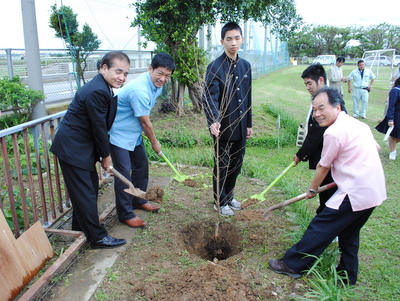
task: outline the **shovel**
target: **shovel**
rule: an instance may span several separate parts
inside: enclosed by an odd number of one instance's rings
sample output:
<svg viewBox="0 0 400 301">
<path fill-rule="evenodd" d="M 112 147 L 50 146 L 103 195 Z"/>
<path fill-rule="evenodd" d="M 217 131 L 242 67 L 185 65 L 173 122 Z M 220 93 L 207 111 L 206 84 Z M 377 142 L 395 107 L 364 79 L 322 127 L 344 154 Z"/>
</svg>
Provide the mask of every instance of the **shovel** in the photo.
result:
<svg viewBox="0 0 400 301">
<path fill-rule="evenodd" d="M 261 202 L 265 201 L 267 199 L 263 196 L 284 176 L 293 166 L 294 164 L 294 160 L 276 179 L 270 183 L 270 185 L 260 194 L 256 194 L 250 197 L 250 198 L 254 199 L 258 199 Z"/>
<path fill-rule="evenodd" d="M 125 191 L 125 192 L 134 196 L 140 198 L 144 199 L 146 194 L 147 193 L 143 191 L 138 188 L 135 188 L 133 184 L 125 177 L 121 174 L 112 166 L 110 168 L 113 175 L 120 179 L 120 180 L 126 184 L 129 188 L 123 190 Z"/>
<path fill-rule="evenodd" d="M 161 152 L 161 154 L 160 155 L 167 164 L 172 170 L 175 174 L 174 179 L 179 182 L 183 182 L 188 179 L 189 179 L 189 177 L 180 173 L 172 164 L 166 156 Z M 143 134 L 142 133 L 142 137 L 148 141 L 149 141 L 149 138 Z"/>
<path fill-rule="evenodd" d="M 172 164 L 165 155 L 161 152 L 161 154 L 160 155 L 167 164 L 173 171 L 175 174 L 175 176 L 173 178 L 179 182 L 183 182 L 188 179 L 189 179 L 189 177 L 180 173 Z"/>
<path fill-rule="evenodd" d="M 267 218 L 270 212 L 276 209 L 278 209 L 296 202 L 301 200 L 305 198 L 306 197 L 306 193 L 304 193 L 300 195 L 293 198 L 274 205 L 266 209 L 262 214 L 264 218 Z M 320 187 L 319 188 L 317 191 L 319 193 L 335 187 L 336 187 L 336 183 L 332 182 L 333 183 L 330 183 Z"/>
</svg>

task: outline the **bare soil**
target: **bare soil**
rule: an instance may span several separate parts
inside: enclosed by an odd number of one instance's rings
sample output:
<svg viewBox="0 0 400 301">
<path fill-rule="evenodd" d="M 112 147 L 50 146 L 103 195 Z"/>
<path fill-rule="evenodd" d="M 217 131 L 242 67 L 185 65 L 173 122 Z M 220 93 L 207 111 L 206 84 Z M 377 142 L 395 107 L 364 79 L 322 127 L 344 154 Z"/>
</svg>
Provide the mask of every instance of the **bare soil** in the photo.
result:
<svg viewBox="0 0 400 301">
<path fill-rule="evenodd" d="M 213 209 L 211 172 L 208 168 L 183 167 L 179 170 L 186 175 L 196 174 L 188 184 L 175 181 L 164 189 L 162 208 L 159 213 L 149 214 L 147 220 L 148 226 L 144 229 L 138 229 L 132 242 L 121 255 L 95 293 L 91 300 L 199 300 L 203 301 L 210 300 L 291 300 L 304 294 L 304 281 L 294 280 L 286 276 L 276 274 L 268 269 L 268 259 L 281 257 L 284 251 L 291 243 L 287 234 L 293 226 L 285 216 L 285 208 L 273 213 L 265 220 L 262 216 L 263 210 L 280 201 L 285 197 L 273 188 L 268 194 L 269 199 L 261 203 L 250 199 L 249 196 L 262 191 L 268 183 L 261 183 L 257 180 L 240 177 L 237 184 L 235 198 L 244 202 L 243 209 L 230 218 L 222 217 Z M 150 172 L 158 175 L 171 173 L 166 166 L 152 163 Z M 101 197 L 110 198 L 105 190 Z"/>
</svg>

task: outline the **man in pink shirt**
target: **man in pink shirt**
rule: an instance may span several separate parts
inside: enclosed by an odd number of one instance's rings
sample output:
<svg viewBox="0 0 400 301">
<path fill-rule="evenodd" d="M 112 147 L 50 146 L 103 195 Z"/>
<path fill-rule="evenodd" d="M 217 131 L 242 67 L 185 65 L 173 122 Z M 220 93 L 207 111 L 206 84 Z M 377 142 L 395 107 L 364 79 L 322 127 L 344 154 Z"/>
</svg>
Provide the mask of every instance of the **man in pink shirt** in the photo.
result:
<svg viewBox="0 0 400 301">
<path fill-rule="evenodd" d="M 312 266 L 316 259 L 327 247 L 335 237 L 339 237 L 339 246 L 341 253 L 340 263 L 337 268 L 338 271 L 347 271 L 350 286 L 356 283 L 358 267 L 359 234 L 362 227 L 368 219 L 375 207 L 381 204 L 386 198 L 385 178 L 378 152 L 380 148 L 367 125 L 346 114 L 341 109 L 342 98 L 340 94 L 331 88 L 323 88 L 313 98 L 313 115 L 321 127 L 328 127 L 324 134 L 324 143 L 320 161 L 317 166 L 314 178 L 306 195 L 307 199 L 315 197 L 316 191 L 330 169 L 338 188 L 336 192 L 326 203 L 326 207 L 311 222 L 301 240 L 287 251 L 282 260 L 270 260 L 269 264 L 273 271 L 297 278 Z"/>
</svg>

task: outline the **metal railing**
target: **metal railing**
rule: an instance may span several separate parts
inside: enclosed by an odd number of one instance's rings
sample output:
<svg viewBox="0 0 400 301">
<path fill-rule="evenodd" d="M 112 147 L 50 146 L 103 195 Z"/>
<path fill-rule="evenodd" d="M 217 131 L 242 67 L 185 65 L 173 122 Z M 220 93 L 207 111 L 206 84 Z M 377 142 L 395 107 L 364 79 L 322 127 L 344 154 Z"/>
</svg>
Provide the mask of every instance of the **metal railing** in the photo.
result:
<svg viewBox="0 0 400 301">
<path fill-rule="evenodd" d="M 65 266 L 86 241 L 85 236 L 82 232 L 62 229 L 66 215 L 71 209 L 68 192 L 64 184 L 57 157 L 49 151 L 55 133 L 66 111 L 57 113 L 6 129 L 0 131 L 0 143 L 2 156 L 0 162 L 3 170 L 0 180 L 0 207 L 15 238 L 19 237 L 31 227 L 35 222 L 40 221 L 48 235 L 66 235 L 75 239 L 73 243 L 62 254 L 24 294 L 18 300 L 32 300 L 45 285 L 51 280 L 55 273 Z M 100 215 L 99 219 L 102 223 L 116 206 L 112 204 Z M 99 179 L 101 183 L 104 179 L 100 164 L 98 164 Z"/>
<path fill-rule="evenodd" d="M 38 119 L 0 131 L 0 137 L 3 172 L 4 177 L 1 178 L 1 188 L 0 209 L 4 212 L 7 220 L 15 236 L 19 237 L 22 229 L 26 230 L 38 220 L 47 228 L 70 206 L 65 202 L 68 198 L 64 185 L 61 184 L 60 173 L 58 166 L 57 158 L 49 152 L 49 143 L 54 134 L 55 127 L 59 124 L 65 112 L 55 114 Z"/>
</svg>

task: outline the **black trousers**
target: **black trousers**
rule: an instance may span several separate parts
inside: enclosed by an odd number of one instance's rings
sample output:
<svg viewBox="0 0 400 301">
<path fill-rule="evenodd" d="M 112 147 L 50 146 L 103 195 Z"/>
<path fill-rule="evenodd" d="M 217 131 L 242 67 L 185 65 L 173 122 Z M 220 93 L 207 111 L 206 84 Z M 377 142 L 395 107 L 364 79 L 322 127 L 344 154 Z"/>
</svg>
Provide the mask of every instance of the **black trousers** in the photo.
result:
<svg viewBox="0 0 400 301">
<path fill-rule="evenodd" d="M 224 206 L 230 202 L 233 198 L 233 191 L 235 187 L 237 178 L 240 173 L 245 153 L 245 147 L 246 141 L 245 139 L 237 141 L 224 141 L 218 140 L 218 147 L 215 138 L 214 141 L 214 159 L 213 182 L 213 189 L 215 202 L 219 201 L 220 206 Z"/>
<path fill-rule="evenodd" d="M 290 268 L 299 273 L 309 269 L 316 259 L 307 255 L 313 255 L 318 257 L 328 246 L 336 236 L 339 240 L 339 248 L 341 253 L 340 262 L 337 268 L 338 271 L 342 270 L 347 271 L 349 278 L 350 284 L 355 284 L 357 279 L 358 267 L 359 233 L 361 229 L 372 213 L 375 207 L 360 211 L 353 212 L 351 206 L 348 196 L 346 196 L 338 210 L 333 209 L 326 207 L 320 213 L 314 217 L 300 241 L 289 249 L 285 254 L 283 260 Z"/>
<path fill-rule="evenodd" d="M 71 165 L 59 159 L 59 161 L 65 183 L 67 187 L 70 198 L 73 208 L 72 230 L 81 230 L 85 235 L 88 242 L 95 242 L 102 239 L 108 234 L 104 226 L 100 224 L 99 219 L 97 203 L 98 196 L 99 182 L 98 175 L 96 171 L 85 170 Z"/>
<path fill-rule="evenodd" d="M 149 176 L 148 158 L 147 157 L 144 145 L 143 144 L 136 146 L 134 150 L 130 151 L 111 144 L 110 145 L 110 151 L 113 163 L 113 167 L 128 179 L 129 179 L 136 188 L 146 191 L 148 186 Z M 114 186 L 116 202 L 116 209 L 119 220 L 123 222 L 135 217 L 136 215 L 133 209 L 138 206 L 147 203 L 147 200 L 141 199 L 129 194 L 124 191 L 128 186 L 116 177 L 114 179 Z"/>
</svg>

